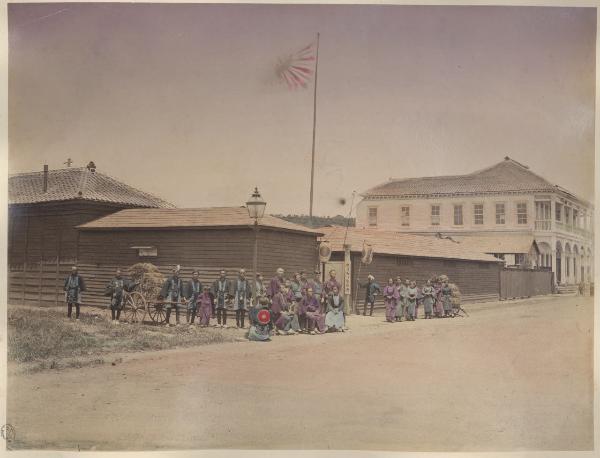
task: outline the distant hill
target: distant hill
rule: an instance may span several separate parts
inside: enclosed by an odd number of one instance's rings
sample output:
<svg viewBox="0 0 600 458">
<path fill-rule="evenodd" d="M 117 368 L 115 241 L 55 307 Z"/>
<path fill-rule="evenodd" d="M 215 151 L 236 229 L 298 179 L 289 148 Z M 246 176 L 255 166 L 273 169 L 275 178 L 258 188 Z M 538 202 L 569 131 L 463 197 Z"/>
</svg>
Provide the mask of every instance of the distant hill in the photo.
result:
<svg viewBox="0 0 600 458">
<path fill-rule="evenodd" d="M 332 225 L 345 226 L 349 223 L 350 228 L 355 226 L 355 218 L 348 218 L 341 215 L 330 217 L 313 216 L 311 225 L 310 218 L 308 215 L 273 215 L 289 222 L 313 228 Z"/>
</svg>

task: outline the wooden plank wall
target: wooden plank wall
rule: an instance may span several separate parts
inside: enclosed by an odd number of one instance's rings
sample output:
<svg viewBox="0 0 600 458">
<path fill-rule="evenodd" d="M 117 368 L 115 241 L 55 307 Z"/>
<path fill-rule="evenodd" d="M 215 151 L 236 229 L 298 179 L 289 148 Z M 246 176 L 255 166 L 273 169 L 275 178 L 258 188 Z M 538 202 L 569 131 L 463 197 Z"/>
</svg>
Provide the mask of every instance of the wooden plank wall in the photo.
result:
<svg viewBox="0 0 600 458">
<path fill-rule="evenodd" d="M 549 270 L 540 270 L 502 269 L 500 277 L 500 295 L 502 299 L 508 299 L 530 297 L 540 295 L 552 294 L 552 272 Z"/>
<path fill-rule="evenodd" d="M 370 265 L 360 265 L 360 257 L 357 253 L 352 255 L 353 274 L 353 295 L 356 290 L 357 278 L 361 284 L 365 283 L 370 272 L 383 289 L 389 277 L 395 278 L 399 274 L 403 280 L 409 279 L 416 281 L 419 287 L 423 286 L 429 278 L 443 274 L 447 275 L 452 283 L 456 283 L 461 291 L 463 303 L 490 301 L 498 300 L 500 288 L 500 265 L 495 263 L 488 263 L 472 261 L 434 259 L 428 258 L 406 258 L 394 256 L 375 255 L 373 261 Z M 366 293 L 364 288 L 358 288 L 358 293 L 355 297 L 361 311 Z M 384 308 L 383 300 L 380 296 L 376 302 L 376 308 Z M 343 259 L 343 254 L 336 254 L 336 260 Z"/>
<path fill-rule="evenodd" d="M 79 237 L 78 262 L 79 271 L 84 278 L 88 290 L 83 299 L 85 305 L 98 306 L 107 306 L 107 298 L 103 296 L 104 288 L 119 267 L 124 270 L 138 262 L 150 262 L 158 267 L 164 276 L 169 276 L 175 264 L 181 265 L 182 279 L 189 279 L 193 270 L 199 270 L 201 281 L 211 284 L 219 275 L 221 268 L 227 269 L 229 278 L 236 278 L 238 270 L 245 267 L 249 279 L 253 277 L 252 268 L 254 233 L 249 229 L 233 229 L 229 230 L 126 231 L 82 231 Z M 36 263 L 16 264 L 9 267 L 9 302 L 14 303 L 49 305 L 63 304 L 63 281 L 69 273 L 73 262 L 57 262 L 41 261 Z M 310 271 L 317 265 L 317 236 L 262 230 L 259 233 L 259 270 L 264 272 L 265 282 L 274 276 L 277 267 L 282 267 L 289 273 L 302 269 Z M 140 258 L 132 246 L 156 246 L 158 251 L 157 258 Z"/>
</svg>

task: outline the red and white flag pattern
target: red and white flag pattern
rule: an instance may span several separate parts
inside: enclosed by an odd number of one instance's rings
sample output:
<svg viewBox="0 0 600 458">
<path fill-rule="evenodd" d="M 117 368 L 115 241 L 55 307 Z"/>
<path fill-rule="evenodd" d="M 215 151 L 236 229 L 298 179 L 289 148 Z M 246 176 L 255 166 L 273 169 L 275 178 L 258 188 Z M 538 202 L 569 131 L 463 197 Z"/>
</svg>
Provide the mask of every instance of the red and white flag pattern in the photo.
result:
<svg viewBox="0 0 600 458">
<path fill-rule="evenodd" d="M 285 83 L 290 90 L 302 89 L 306 89 L 314 73 L 314 63 L 316 59 L 315 54 L 315 43 L 310 44 L 299 51 L 295 53 L 279 59 L 276 66 L 276 75 L 280 82 Z"/>
</svg>

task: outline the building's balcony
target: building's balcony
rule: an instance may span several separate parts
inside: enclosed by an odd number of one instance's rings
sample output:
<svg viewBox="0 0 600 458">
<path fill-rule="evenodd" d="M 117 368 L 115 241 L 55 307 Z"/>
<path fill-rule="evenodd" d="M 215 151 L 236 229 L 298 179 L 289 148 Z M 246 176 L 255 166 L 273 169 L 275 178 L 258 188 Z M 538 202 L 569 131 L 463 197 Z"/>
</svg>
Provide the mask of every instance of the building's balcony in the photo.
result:
<svg viewBox="0 0 600 458">
<path fill-rule="evenodd" d="M 550 220 L 536 220 L 535 223 L 535 230 L 540 231 L 551 231 L 552 229 L 552 221 Z"/>
<path fill-rule="evenodd" d="M 589 239 L 593 237 L 593 232 L 589 230 L 583 228 L 577 227 L 571 224 L 566 224 L 562 222 L 555 221 L 555 230 L 558 231 L 566 232 L 577 235 L 581 237 Z M 536 220 L 536 230 L 548 230 L 540 227 L 539 228 Z"/>
</svg>

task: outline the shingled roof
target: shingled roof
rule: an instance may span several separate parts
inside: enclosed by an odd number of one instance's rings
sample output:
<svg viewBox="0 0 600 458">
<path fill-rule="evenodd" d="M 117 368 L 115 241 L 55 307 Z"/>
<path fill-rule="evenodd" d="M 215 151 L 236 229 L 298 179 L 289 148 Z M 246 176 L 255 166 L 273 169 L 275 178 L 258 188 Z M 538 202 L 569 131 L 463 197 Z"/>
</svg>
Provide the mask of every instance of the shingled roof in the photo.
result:
<svg viewBox="0 0 600 458">
<path fill-rule="evenodd" d="M 400 179 L 394 179 L 365 191 L 361 196 L 369 198 L 410 197 L 484 194 L 488 193 L 493 194 L 508 192 L 544 192 L 559 191 L 584 202 L 557 185 L 552 184 L 542 177 L 534 173 L 526 166 L 506 156 L 505 160 L 490 167 L 464 175 L 443 176 Z"/>
<path fill-rule="evenodd" d="M 371 229 L 362 229 L 354 227 L 348 227 L 346 236 L 346 227 L 334 226 L 318 229 L 326 234 L 321 239 L 327 241 L 333 251 L 343 251 L 344 241 L 351 246 L 351 251 L 361 252 L 363 248 L 363 243 L 371 245 L 375 254 L 431 258 L 453 259 L 475 261 L 498 262 L 497 258 L 448 239 L 441 239 L 434 236 L 426 236 Z"/>
<path fill-rule="evenodd" d="M 471 249 L 491 254 L 527 254 L 533 251 L 539 253 L 539 248 L 532 235 L 522 234 L 489 234 L 485 235 L 470 235 L 466 236 L 454 235 L 451 237 L 462 245 Z"/>
<path fill-rule="evenodd" d="M 253 226 L 254 220 L 250 218 L 246 207 L 213 207 L 211 208 L 143 209 L 125 209 L 79 226 L 78 228 L 84 230 L 122 230 L 145 229 L 176 229 L 213 228 L 226 229 Z M 323 235 L 320 231 L 286 221 L 266 214 L 259 222 L 261 228 L 270 228 L 299 233 L 309 233 L 317 235 Z"/>
<path fill-rule="evenodd" d="M 75 199 L 127 205 L 126 206 L 172 208 L 172 204 L 152 195 L 125 184 L 109 176 L 86 167 L 49 170 L 48 175 L 47 189 L 44 193 L 44 172 L 19 173 L 9 176 L 9 204 L 31 204 L 45 202 L 70 201 Z"/>
</svg>

